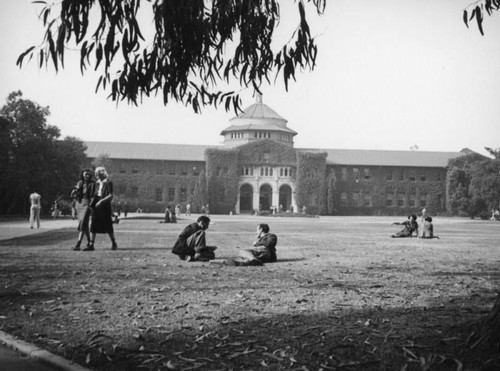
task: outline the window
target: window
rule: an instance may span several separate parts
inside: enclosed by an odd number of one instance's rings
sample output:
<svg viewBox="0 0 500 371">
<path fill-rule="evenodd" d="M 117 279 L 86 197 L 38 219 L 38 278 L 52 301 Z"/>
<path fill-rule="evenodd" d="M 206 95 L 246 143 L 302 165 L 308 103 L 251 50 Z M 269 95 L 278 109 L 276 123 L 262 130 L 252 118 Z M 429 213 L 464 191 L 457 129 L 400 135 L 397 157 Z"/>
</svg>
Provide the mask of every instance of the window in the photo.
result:
<svg viewBox="0 0 500 371">
<path fill-rule="evenodd" d="M 441 181 L 443 180 L 442 173 L 442 172 L 438 170 L 437 177 L 437 181 Z"/>
<path fill-rule="evenodd" d="M 352 193 L 352 196 L 353 206 L 360 206 L 360 200 L 359 193 Z"/>
<path fill-rule="evenodd" d="M 427 202 L 426 203 L 427 199 L 427 195 L 425 194 L 421 194 L 419 200 L 420 205 L 421 207 L 425 207 Z"/>
<path fill-rule="evenodd" d="M 409 199 L 409 206 L 411 207 L 415 207 L 416 205 L 416 195 L 414 194 L 410 194 Z"/>
<path fill-rule="evenodd" d="M 138 174 L 139 173 L 139 169 L 135 167 L 133 168 L 132 169 L 132 174 Z"/>
<path fill-rule="evenodd" d="M 169 174 L 171 175 L 175 175 L 176 173 L 175 166 L 171 166 L 169 169 Z"/>
<path fill-rule="evenodd" d="M 341 192 L 340 202 L 341 206 L 348 206 L 348 204 L 347 193 L 345 192 Z"/>
<path fill-rule="evenodd" d="M 415 181 L 416 179 L 416 175 L 415 171 L 410 171 L 409 174 L 409 180 L 411 181 Z"/>
<path fill-rule="evenodd" d="M 122 166 L 119 170 L 119 173 L 124 174 L 126 173 L 126 169 L 123 167 Z"/>
<path fill-rule="evenodd" d="M 168 200 L 169 202 L 173 202 L 175 199 L 175 188 L 169 188 L 168 191 Z"/>
<path fill-rule="evenodd" d="M 392 169 L 388 169 L 387 176 L 387 180 L 393 180 L 393 171 Z"/>
<path fill-rule="evenodd" d="M 159 202 L 163 201 L 163 192 L 161 188 L 156 188 L 155 193 L 155 199 L 158 203 Z"/>
<path fill-rule="evenodd" d="M 400 207 L 404 207 L 405 199 L 405 195 L 402 193 L 398 193 L 397 196 L 397 206 Z"/>
<path fill-rule="evenodd" d="M 347 168 L 341 168 L 341 179 L 343 180 L 347 180 Z"/>
<path fill-rule="evenodd" d="M 365 168 L 364 171 L 364 179 L 366 180 L 370 179 L 370 170 L 369 168 Z"/>
<path fill-rule="evenodd" d="M 194 176 L 198 176 L 199 175 L 199 171 L 197 167 L 195 165 L 193 168 L 193 174 Z"/>
<path fill-rule="evenodd" d="M 138 195 L 138 187 L 131 187 L 131 194 L 134 198 L 135 197 Z"/>
<path fill-rule="evenodd" d="M 156 169 L 156 174 L 159 175 L 163 174 L 163 170 L 159 165 Z"/>
<path fill-rule="evenodd" d="M 185 176 L 187 175 L 187 171 L 186 167 L 183 166 L 181 169 L 181 175 Z"/>
<path fill-rule="evenodd" d="M 359 180 L 359 170 L 358 168 L 354 168 L 352 169 L 353 173 L 353 177 L 355 180 Z"/>
<path fill-rule="evenodd" d="M 420 181 L 426 181 L 426 174 L 425 173 L 421 173 L 420 177 Z"/>
<path fill-rule="evenodd" d="M 180 202 L 186 202 L 187 198 L 187 189 L 185 188 L 181 188 L 180 191 Z"/>
<path fill-rule="evenodd" d="M 403 179 L 404 181 L 404 170 L 402 169 L 400 169 L 398 175 L 398 180 L 402 181 Z"/>
<path fill-rule="evenodd" d="M 386 200 L 386 206 L 390 207 L 393 206 L 394 202 L 393 204 L 393 200 L 394 196 L 393 193 L 387 193 Z"/>
<path fill-rule="evenodd" d="M 367 207 L 371 207 L 372 205 L 372 196 L 369 194 L 365 194 L 364 197 L 364 206 Z"/>
</svg>

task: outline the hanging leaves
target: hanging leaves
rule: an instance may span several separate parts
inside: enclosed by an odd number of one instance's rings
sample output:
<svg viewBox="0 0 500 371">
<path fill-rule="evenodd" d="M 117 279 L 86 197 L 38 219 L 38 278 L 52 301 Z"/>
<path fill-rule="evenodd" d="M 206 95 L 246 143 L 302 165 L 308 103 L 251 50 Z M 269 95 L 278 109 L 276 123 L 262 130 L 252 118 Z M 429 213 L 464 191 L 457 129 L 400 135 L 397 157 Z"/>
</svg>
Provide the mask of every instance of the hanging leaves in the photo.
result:
<svg viewBox="0 0 500 371">
<path fill-rule="evenodd" d="M 483 23 L 485 10 L 491 16 L 493 11 L 498 11 L 500 8 L 500 0 L 479 0 L 470 5 L 464 10 L 463 15 L 463 20 L 466 26 L 469 27 L 469 22 L 475 18 L 477 23 L 478 28 L 482 36 L 484 36 Z"/>
<path fill-rule="evenodd" d="M 226 110 L 233 108 L 236 112 L 240 110 L 240 99 L 237 92 L 218 91 L 217 83 L 236 81 L 243 87 L 252 87 L 258 91 L 263 82 L 270 82 L 270 73 L 282 74 L 287 90 L 289 79 L 295 79 L 296 67 L 314 69 L 317 49 L 306 19 L 306 4 L 311 3 L 320 15 L 324 10 L 327 0 L 297 0 L 300 21 L 292 39 L 275 54 L 271 47 L 274 31 L 280 19 L 278 0 L 261 1 L 237 0 L 230 2 L 219 0 L 208 2 L 201 0 L 170 1 L 154 0 L 140 4 L 140 0 L 84 0 L 80 1 L 64 0 L 57 4 L 48 4 L 42 1 L 33 2 L 44 5 L 40 15 L 45 28 L 45 37 L 40 47 L 30 47 L 18 57 L 17 64 L 21 67 L 25 57 L 39 52 L 40 66 L 53 64 L 57 72 L 60 62 L 63 69 L 65 49 L 69 46 L 80 50 L 80 68 L 83 74 L 90 65 L 101 74 L 95 91 L 111 86 L 110 97 L 114 100 L 125 100 L 136 105 L 145 96 L 162 92 L 164 105 L 173 99 L 191 107 L 197 113 L 206 105 L 223 105 Z M 145 40 L 138 21 L 138 11 L 147 7 L 152 14 L 154 30 L 150 39 Z M 226 54 L 226 49 L 234 42 L 234 54 Z M 96 22 L 89 22 L 90 15 L 99 17 Z M 96 24 L 95 28 L 89 30 L 89 24 Z"/>
</svg>

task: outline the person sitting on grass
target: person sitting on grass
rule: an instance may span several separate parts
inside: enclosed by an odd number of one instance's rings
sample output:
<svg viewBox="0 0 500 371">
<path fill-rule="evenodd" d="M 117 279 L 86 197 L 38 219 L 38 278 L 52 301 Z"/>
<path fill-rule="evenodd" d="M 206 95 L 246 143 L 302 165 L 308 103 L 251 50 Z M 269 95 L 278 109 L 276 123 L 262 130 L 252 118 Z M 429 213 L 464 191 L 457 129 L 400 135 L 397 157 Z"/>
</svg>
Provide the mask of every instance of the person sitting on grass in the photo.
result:
<svg viewBox="0 0 500 371">
<path fill-rule="evenodd" d="M 435 238 L 439 239 L 439 237 L 438 236 L 434 236 L 433 229 L 432 217 L 426 217 L 423 226 L 423 230 L 421 235 L 420 238 L 430 239 Z"/>
<path fill-rule="evenodd" d="M 266 263 L 271 263 L 277 261 L 276 247 L 277 243 L 277 235 L 269 233 L 270 229 L 268 225 L 263 223 L 258 225 L 256 230 L 257 234 L 256 238 L 253 244 L 254 247 L 249 249 L 240 249 L 239 253 L 240 257 L 236 259 L 228 259 L 226 262 L 227 265 L 244 266 L 260 266 Z"/>
<path fill-rule="evenodd" d="M 416 220 L 417 216 L 413 214 L 413 215 L 408 216 L 408 220 L 405 221 L 400 223 L 396 222 L 392 224 L 395 225 L 403 225 L 404 229 L 394 235 L 390 236 L 394 238 L 405 237 L 412 237 L 413 233 L 416 232 L 416 236 L 418 236 L 418 224 Z"/>
<path fill-rule="evenodd" d="M 214 246 L 206 246 L 206 235 L 205 230 L 208 229 L 211 220 L 206 216 L 201 215 L 197 220 L 197 222 L 191 224 L 184 228 L 184 229 L 179 236 L 172 249 L 172 253 L 178 255 L 181 260 L 190 261 L 208 261 L 216 258 L 214 251 L 218 248 Z"/>
</svg>

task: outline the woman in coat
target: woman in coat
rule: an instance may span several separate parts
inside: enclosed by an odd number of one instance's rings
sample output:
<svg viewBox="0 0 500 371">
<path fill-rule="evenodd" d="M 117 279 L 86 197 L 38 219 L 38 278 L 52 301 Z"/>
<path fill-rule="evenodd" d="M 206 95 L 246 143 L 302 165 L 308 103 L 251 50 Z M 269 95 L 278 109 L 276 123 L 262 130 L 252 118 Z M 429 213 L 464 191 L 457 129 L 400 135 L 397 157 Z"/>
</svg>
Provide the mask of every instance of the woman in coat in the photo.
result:
<svg viewBox="0 0 500 371">
<path fill-rule="evenodd" d="M 108 175 L 104 167 L 97 167 L 95 170 L 96 181 L 94 189 L 93 196 L 91 203 L 92 213 L 92 221 L 90 229 L 91 235 L 91 240 L 89 246 L 83 250 L 86 251 L 93 251 L 96 234 L 108 234 L 112 242 L 112 250 L 117 250 L 117 244 L 115 240 L 113 227 L 111 202 L 113 198 L 113 186 L 112 182 L 108 180 Z"/>
<path fill-rule="evenodd" d="M 90 205 L 94 191 L 95 183 L 92 178 L 91 170 L 86 169 L 81 172 L 79 181 L 72 191 L 71 196 L 75 198 L 75 202 L 76 214 L 78 218 L 78 228 L 79 234 L 77 243 L 73 250 L 78 251 L 80 250 L 80 246 L 84 236 L 87 238 L 87 246 L 89 246 L 91 241 L 90 237 L 89 224 L 91 214 Z"/>
</svg>

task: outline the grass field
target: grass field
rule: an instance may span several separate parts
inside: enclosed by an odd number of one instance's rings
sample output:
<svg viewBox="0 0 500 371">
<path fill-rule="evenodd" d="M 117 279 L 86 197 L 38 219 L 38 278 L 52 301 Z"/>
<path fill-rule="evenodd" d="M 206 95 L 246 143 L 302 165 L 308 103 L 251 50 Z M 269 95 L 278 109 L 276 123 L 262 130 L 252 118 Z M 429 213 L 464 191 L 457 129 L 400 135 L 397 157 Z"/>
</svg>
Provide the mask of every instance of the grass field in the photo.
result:
<svg viewBox="0 0 500 371">
<path fill-rule="evenodd" d="M 497 296 L 500 280 L 500 223 L 448 218 L 434 218 L 435 232 L 441 239 L 389 238 L 401 228 L 390 224 L 402 218 L 363 217 L 279 218 L 240 216 L 213 216 L 207 243 L 218 246 L 217 259 L 237 256 L 236 246 L 250 246 L 257 223 L 266 222 L 278 236 L 278 262 L 260 267 L 231 267 L 215 264 L 179 261 L 170 251 L 177 235 L 191 220 L 180 220 L 178 224 L 159 224 L 157 220 L 125 220 L 115 227 L 119 250 L 111 251 L 108 236 L 98 235 L 95 252 L 73 252 L 77 232 L 66 229 L 0 242 L 0 329 L 24 339 L 90 368 L 104 370 L 426 370 L 478 370 L 487 361 L 499 355 L 495 351 L 479 346 L 472 348 L 466 341 L 478 322 L 491 308 Z"/>
</svg>

